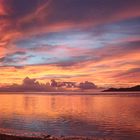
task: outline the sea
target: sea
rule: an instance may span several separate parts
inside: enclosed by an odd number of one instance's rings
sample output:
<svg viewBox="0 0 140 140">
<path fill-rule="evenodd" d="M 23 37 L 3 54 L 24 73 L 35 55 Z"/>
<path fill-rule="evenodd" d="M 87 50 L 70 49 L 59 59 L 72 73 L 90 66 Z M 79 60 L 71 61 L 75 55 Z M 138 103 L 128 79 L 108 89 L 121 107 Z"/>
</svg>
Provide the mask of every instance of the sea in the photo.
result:
<svg viewBox="0 0 140 140">
<path fill-rule="evenodd" d="M 10 134 L 15 135 L 38 136 L 46 135 L 61 136 L 77 136 L 88 137 L 105 138 L 115 140 L 140 140 L 140 92 L 133 92 L 129 93 L 125 92 L 113 93 L 104 93 L 100 92 L 96 93 L 90 93 L 86 92 L 82 93 L 66 93 L 56 92 L 52 93 L 38 92 L 24 92 L 8 93 L 2 92 L 4 93 L 0 93 L 0 133 Z"/>
</svg>

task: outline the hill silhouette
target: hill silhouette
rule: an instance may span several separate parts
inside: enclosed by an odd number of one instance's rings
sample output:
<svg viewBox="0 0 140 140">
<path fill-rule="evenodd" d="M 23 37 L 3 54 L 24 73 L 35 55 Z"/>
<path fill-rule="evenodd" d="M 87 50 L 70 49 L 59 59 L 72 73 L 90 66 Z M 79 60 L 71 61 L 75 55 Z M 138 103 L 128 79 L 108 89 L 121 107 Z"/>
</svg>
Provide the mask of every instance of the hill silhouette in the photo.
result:
<svg viewBox="0 0 140 140">
<path fill-rule="evenodd" d="M 140 91 L 140 85 L 137 85 L 132 87 L 126 88 L 109 88 L 109 89 L 102 91 L 105 92 L 119 92 L 132 91 Z"/>
</svg>

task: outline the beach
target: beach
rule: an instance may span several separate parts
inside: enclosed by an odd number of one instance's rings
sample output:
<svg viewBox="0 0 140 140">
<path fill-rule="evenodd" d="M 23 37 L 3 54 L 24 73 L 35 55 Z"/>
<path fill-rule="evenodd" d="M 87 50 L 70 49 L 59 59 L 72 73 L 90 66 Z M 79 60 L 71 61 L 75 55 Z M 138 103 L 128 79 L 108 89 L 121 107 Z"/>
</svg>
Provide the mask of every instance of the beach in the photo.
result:
<svg viewBox="0 0 140 140">
<path fill-rule="evenodd" d="M 17 136 L 4 134 L 0 134 L 0 140 L 107 140 L 104 138 L 100 139 L 98 138 L 94 138 L 80 137 L 62 137 L 64 136 L 58 137 L 54 137 L 50 135 L 48 135 L 40 137 L 31 137 Z"/>
</svg>

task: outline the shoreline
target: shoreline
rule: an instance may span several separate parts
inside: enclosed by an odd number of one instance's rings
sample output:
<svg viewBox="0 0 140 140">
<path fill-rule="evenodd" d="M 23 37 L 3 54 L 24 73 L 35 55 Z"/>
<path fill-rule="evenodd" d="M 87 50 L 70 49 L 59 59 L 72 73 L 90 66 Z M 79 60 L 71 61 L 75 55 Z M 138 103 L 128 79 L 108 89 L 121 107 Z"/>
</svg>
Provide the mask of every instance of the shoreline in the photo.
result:
<svg viewBox="0 0 140 140">
<path fill-rule="evenodd" d="M 34 137 L 20 136 L 12 135 L 4 134 L 0 134 L 0 140 L 108 140 L 104 138 L 93 138 L 83 137 L 73 136 L 69 136 L 63 137 L 65 136 L 58 137 L 54 137 L 50 135 L 46 135 L 45 137 L 45 135 L 41 137 L 42 136 L 38 137 Z"/>
<path fill-rule="evenodd" d="M 0 90 L 0 95 L 7 95 L 5 94 L 10 95 L 22 95 L 20 94 L 25 95 L 50 95 L 55 96 L 55 95 L 59 96 L 66 95 L 72 96 L 70 95 L 140 95 L 140 91 L 106 91 L 90 92 L 1 92 Z"/>
</svg>

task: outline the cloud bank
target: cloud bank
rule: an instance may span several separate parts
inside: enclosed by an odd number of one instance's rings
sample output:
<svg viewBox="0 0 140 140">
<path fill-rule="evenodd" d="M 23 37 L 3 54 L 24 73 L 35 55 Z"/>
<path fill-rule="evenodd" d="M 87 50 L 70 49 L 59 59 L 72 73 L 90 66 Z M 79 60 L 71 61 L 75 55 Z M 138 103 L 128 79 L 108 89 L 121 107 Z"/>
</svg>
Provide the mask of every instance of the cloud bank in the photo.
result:
<svg viewBox="0 0 140 140">
<path fill-rule="evenodd" d="M 65 81 L 58 82 L 55 80 L 53 79 L 49 82 L 51 83 L 42 84 L 44 83 L 39 83 L 36 79 L 32 79 L 28 77 L 27 77 L 23 79 L 22 84 L 14 84 L 6 86 L 0 87 L 0 92 L 48 92 L 65 91 L 73 91 L 90 90 L 97 89 L 97 87 L 94 83 L 86 81 L 78 84 L 79 83 L 73 82 L 63 82 Z"/>
</svg>

